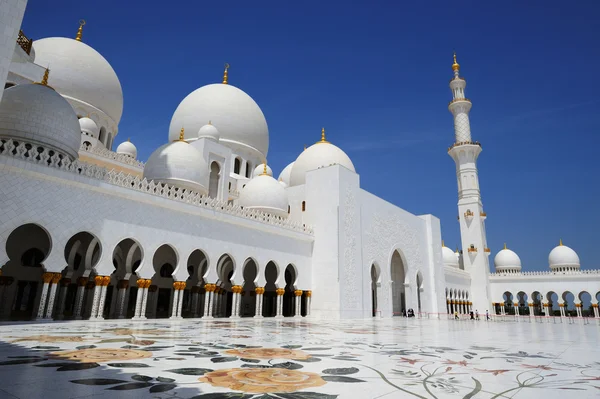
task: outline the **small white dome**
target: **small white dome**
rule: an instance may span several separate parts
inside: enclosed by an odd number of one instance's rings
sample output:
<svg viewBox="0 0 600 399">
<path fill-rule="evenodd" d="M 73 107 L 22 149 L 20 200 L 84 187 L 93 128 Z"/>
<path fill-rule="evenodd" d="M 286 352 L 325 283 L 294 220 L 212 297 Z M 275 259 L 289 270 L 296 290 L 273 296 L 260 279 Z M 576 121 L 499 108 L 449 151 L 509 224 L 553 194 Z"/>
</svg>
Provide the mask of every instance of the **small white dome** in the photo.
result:
<svg viewBox="0 0 600 399">
<path fill-rule="evenodd" d="M 191 145 L 184 141 L 177 141 L 163 145 L 155 150 L 149 158 L 145 165 L 143 175 L 148 181 L 153 180 L 155 181 L 185 188 L 205 194 L 208 193 L 207 187 L 209 178 L 208 171 L 208 166 L 201 153 Z"/>
<path fill-rule="evenodd" d="M 117 147 L 116 152 L 119 154 L 124 154 L 129 156 L 135 159 L 137 158 L 137 149 L 135 145 L 128 140 L 122 143 Z"/>
<path fill-rule="evenodd" d="M 51 67 L 50 84 L 56 91 L 70 100 L 92 106 L 102 111 L 118 125 L 121 118 L 123 107 L 123 92 L 118 78 L 112 67 L 104 57 L 86 43 L 69 38 L 53 37 L 33 41 L 33 47 L 35 51 L 35 64 Z"/>
<path fill-rule="evenodd" d="M 269 134 L 266 120 L 263 113 L 258 105 L 248 94 L 236 87 L 229 84 L 211 84 L 199 88 L 191 93 L 182 100 L 172 117 L 169 132 L 169 140 L 178 140 L 180 129 L 183 125 L 188 133 L 184 139 L 195 139 L 191 135 L 198 131 L 210 120 L 218 128 L 220 135 L 220 142 L 234 149 L 251 150 L 257 151 L 263 158 L 267 155 L 269 143 Z"/>
<path fill-rule="evenodd" d="M 494 263 L 496 271 L 521 271 L 521 261 L 518 255 L 513 251 L 508 249 L 506 247 L 497 253 L 494 259 Z"/>
<path fill-rule="evenodd" d="M 0 105 L 0 137 L 13 139 L 43 146 L 56 151 L 73 159 L 77 159 L 81 141 L 81 135 L 80 126 L 76 115 L 70 104 L 59 94 L 50 87 L 40 84 L 20 84 L 4 90 Z M 50 84 L 52 84 L 52 76 L 50 76 Z"/>
<path fill-rule="evenodd" d="M 259 175 L 249 181 L 241 191 L 239 198 L 239 205 L 246 209 L 254 209 L 279 216 L 284 218 L 288 216 L 288 209 L 289 203 L 287 194 L 285 189 L 279 182 L 269 175 Z"/>
<path fill-rule="evenodd" d="M 198 139 L 204 138 L 211 139 L 216 140 L 214 141 L 219 141 L 220 137 L 220 134 L 217 128 L 209 121 L 210 122 L 206 125 L 202 126 L 198 132 Z"/>
<path fill-rule="evenodd" d="M 292 162 L 289 164 L 283 169 L 278 178 L 279 181 L 285 184 L 285 187 L 288 187 L 290 184 L 290 180 L 291 172 L 295 162 Z"/>
<path fill-rule="evenodd" d="M 549 265 L 551 269 L 580 269 L 580 260 L 576 252 L 572 249 L 562 244 L 562 239 L 559 245 L 552 250 L 549 255 Z"/>
<path fill-rule="evenodd" d="M 459 268 L 459 264 L 457 254 L 449 248 L 443 245 L 442 248 L 443 259 L 444 265 L 453 267 L 458 268 Z"/>
<path fill-rule="evenodd" d="M 290 178 L 290 186 L 305 185 L 306 173 L 309 171 L 336 164 L 343 166 L 355 173 L 354 165 L 351 160 L 341 149 L 325 140 L 323 130 L 322 135 L 322 140 L 311 146 L 304 151 L 299 155 L 292 168 Z"/>
<path fill-rule="evenodd" d="M 255 167 L 255 168 L 252 175 L 253 178 L 263 174 L 264 170 L 264 164 L 262 163 Z M 272 169 L 267 165 L 267 175 L 271 176 L 272 178 L 273 174 Z"/>
<path fill-rule="evenodd" d="M 94 138 L 98 139 L 99 135 L 99 129 L 96 123 L 91 119 L 87 117 L 83 117 L 79 119 L 79 123 L 81 132 L 90 136 Z"/>
</svg>

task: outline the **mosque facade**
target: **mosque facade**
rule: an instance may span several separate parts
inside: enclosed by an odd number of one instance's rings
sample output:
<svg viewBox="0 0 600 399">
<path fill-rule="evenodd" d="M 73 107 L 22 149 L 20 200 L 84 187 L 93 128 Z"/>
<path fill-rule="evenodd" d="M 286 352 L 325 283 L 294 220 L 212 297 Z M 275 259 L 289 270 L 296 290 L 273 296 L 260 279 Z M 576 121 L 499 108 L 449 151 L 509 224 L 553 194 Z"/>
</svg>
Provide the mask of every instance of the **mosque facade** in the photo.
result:
<svg viewBox="0 0 600 399">
<path fill-rule="evenodd" d="M 329 141 L 325 129 L 315 133 L 315 144 L 307 148 L 276 177 L 268 164 L 269 128 L 260 106 L 246 93 L 230 83 L 227 64 L 221 82 L 205 85 L 188 94 L 175 110 L 165 142 L 144 162 L 137 159 L 136 145 L 125 139 L 113 150 L 123 109 L 123 93 L 118 76 L 105 58 L 85 42 L 85 21 L 81 21 L 74 38 L 52 37 L 32 41 L 20 28 L 27 0 L 14 0 L 0 16 L 0 25 L 6 26 L 0 52 L 0 319 L 22 320 L 268 317 L 358 318 L 399 316 L 407 309 L 435 316 L 473 311 L 528 316 L 572 315 L 599 317 L 600 270 L 581 270 L 578 255 L 562 242 L 549 253 L 549 271 L 522 272 L 519 256 L 506 247 L 494 256 L 495 272 L 491 272 L 485 232 L 487 216 L 482 205 L 477 168 L 481 145 L 472 138 L 469 120 L 471 102 L 465 96 L 466 83 L 455 55 L 450 84 L 452 99 L 448 107 L 454 119 L 455 139 L 448 151 L 456 166 L 461 248 L 454 251 L 443 245 L 440 221 L 434 215 L 414 215 L 361 188 L 360 177 L 347 153 Z"/>
</svg>

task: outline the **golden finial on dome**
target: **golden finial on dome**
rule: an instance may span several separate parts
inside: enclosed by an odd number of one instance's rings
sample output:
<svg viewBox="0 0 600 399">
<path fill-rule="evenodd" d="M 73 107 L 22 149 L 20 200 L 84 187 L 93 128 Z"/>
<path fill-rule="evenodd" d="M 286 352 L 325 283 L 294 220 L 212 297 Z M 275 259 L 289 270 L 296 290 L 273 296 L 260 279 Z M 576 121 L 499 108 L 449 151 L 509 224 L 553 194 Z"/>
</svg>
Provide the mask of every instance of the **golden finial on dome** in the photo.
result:
<svg viewBox="0 0 600 399">
<path fill-rule="evenodd" d="M 230 66 L 228 63 L 225 63 L 225 68 L 223 78 L 223 84 L 228 84 L 228 70 Z"/>
<path fill-rule="evenodd" d="M 79 26 L 75 40 L 80 41 L 81 41 L 82 37 L 82 34 L 83 26 L 85 26 L 86 22 L 84 19 L 81 19 L 79 22 L 80 26 Z"/>
<path fill-rule="evenodd" d="M 130 142 L 130 138 L 128 136 L 127 142 Z"/>
<path fill-rule="evenodd" d="M 504 244 L 504 248 L 506 251 L 507 247 L 506 243 L 504 243 Z"/>
<path fill-rule="evenodd" d="M 305 152 L 307 148 L 305 144 L 304 146 L 304 150 Z"/>
<path fill-rule="evenodd" d="M 263 164 L 263 174 L 262 172 L 261 176 L 264 175 L 268 175 L 267 170 L 267 163 L 266 158 Z"/>
<path fill-rule="evenodd" d="M 455 252 L 456 253 L 458 254 L 459 253 L 459 249 L 457 245 Z"/>
<path fill-rule="evenodd" d="M 454 62 L 452 66 L 452 70 L 456 72 L 459 71 L 460 67 L 460 66 L 457 62 L 456 56 L 456 52 L 454 52 L 454 57 L 453 55 Z"/>
<path fill-rule="evenodd" d="M 563 246 L 562 239 L 559 239 L 559 246 Z"/>
<path fill-rule="evenodd" d="M 40 83 L 41 85 L 48 86 L 49 70 L 49 68 L 46 68 L 44 74 Z"/>
<path fill-rule="evenodd" d="M 184 141 L 184 127 L 182 127 L 180 131 L 179 140 L 180 141 Z"/>
<path fill-rule="evenodd" d="M 326 139 L 325 132 L 325 128 L 322 128 L 321 135 L 321 140 L 317 143 L 328 143 L 328 141 Z"/>
<path fill-rule="evenodd" d="M 442 247 L 445 247 L 445 244 L 443 239 L 442 242 Z"/>
</svg>

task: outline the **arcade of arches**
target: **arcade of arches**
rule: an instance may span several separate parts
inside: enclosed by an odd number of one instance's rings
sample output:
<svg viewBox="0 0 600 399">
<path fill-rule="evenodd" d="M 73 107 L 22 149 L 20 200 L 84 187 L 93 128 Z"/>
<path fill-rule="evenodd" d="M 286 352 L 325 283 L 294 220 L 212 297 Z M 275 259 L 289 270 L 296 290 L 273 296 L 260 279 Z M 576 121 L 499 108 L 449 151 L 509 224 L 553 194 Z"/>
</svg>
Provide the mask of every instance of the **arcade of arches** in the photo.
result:
<svg viewBox="0 0 600 399">
<path fill-rule="evenodd" d="M 107 250 L 93 234 L 83 231 L 70 238 L 64 250 L 65 268 L 59 273 L 46 272 L 43 265 L 51 250 L 51 235 L 42 227 L 36 224 L 25 224 L 12 231 L 5 244 L 8 260 L 0 270 L 0 319 L 22 320 L 39 319 L 96 319 L 115 318 L 120 319 L 220 317 L 298 317 L 310 315 L 311 291 L 296 290 L 297 270 L 291 263 L 283 269 L 285 286 L 278 286 L 279 268 L 272 260 L 263 268 L 265 287 L 258 286 L 260 266 L 250 257 L 242 263 L 243 285 L 235 285 L 231 280 L 234 270 L 234 260 L 227 254 L 223 254 L 216 263 L 217 282 L 205 281 L 210 266 L 204 252 L 199 249 L 192 252 L 187 259 L 187 281 L 176 281 L 172 275 L 179 260 L 175 248 L 165 243 L 152 254 L 145 254 L 139 242 L 132 238 L 123 239 L 112 250 L 112 263 L 115 270 L 109 275 L 97 275 L 95 268 L 103 252 Z M 150 256 L 154 273 L 151 279 L 140 278 L 136 273 L 144 258 Z"/>
<path fill-rule="evenodd" d="M 600 313 L 598 307 L 598 302 L 600 302 L 600 291 L 595 293 L 594 297 L 586 291 L 581 291 L 576 295 L 568 290 L 561 293 L 559 291 L 550 291 L 546 293 L 535 291 L 529 295 L 522 291 L 517 292 L 516 295 L 509 291 L 504 292 L 502 296 L 502 300 L 492 304 L 495 314 L 502 315 L 529 316 L 543 316 L 548 317 L 553 316 L 566 317 L 570 316 L 575 317 L 593 317 L 600 318 Z"/>
</svg>

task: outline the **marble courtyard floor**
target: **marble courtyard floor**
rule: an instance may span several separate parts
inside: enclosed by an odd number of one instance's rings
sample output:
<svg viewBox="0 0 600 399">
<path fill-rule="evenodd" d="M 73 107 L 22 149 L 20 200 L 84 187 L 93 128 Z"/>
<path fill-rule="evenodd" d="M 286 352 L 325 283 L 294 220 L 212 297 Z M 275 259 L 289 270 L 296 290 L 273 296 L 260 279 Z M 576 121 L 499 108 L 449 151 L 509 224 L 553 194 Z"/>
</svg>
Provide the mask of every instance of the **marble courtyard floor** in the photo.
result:
<svg viewBox="0 0 600 399">
<path fill-rule="evenodd" d="M 396 318 L 352 321 L 246 319 L 114 321 L 0 324 L 0 398 L 188 398 L 203 399 L 232 398 L 244 399 L 423 398 L 600 398 L 600 325 L 595 321 L 587 325 L 563 324 L 439 320 Z"/>
</svg>

